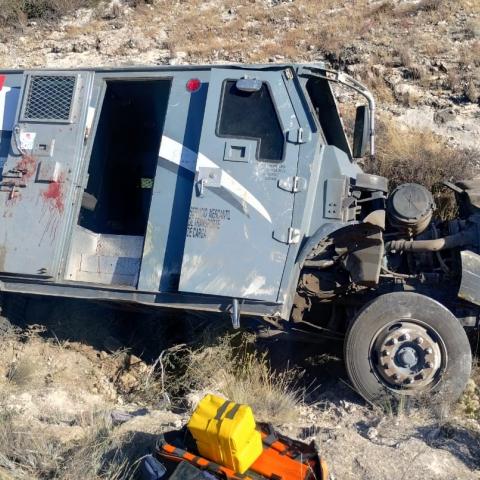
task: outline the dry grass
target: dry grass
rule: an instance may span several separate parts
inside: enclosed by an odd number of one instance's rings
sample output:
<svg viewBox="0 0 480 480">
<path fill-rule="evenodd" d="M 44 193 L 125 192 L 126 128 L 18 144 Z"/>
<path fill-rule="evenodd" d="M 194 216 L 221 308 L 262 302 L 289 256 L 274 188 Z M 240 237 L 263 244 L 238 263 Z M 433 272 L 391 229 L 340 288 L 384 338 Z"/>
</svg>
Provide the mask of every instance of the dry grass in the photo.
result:
<svg viewBox="0 0 480 480">
<path fill-rule="evenodd" d="M 82 8 L 93 8 L 98 6 L 102 0 L 0 0 L 0 24 L 3 26 L 11 26 L 16 27 L 24 25 L 28 20 L 37 20 L 56 21 L 61 17 L 76 11 Z M 129 6 L 136 7 L 154 3 L 154 0 L 128 0 L 123 2 Z M 117 8 L 114 4 L 113 9 Z"/>
<path fill-rule="evenodd" d="M 18 26 L 24 23 L 28 20 L 38 19 L 49 20 L 57 19 L 61 16 L 81 8 L 87 8 L 96 6 L 100 0 L 0 0 L 0 23 L 4 26 L 8 25 L 13 26 Z"/>
<path fill-rule="evenodd" d="M 197 349 L 185 349 L 169 359 L 169 372 L 166 384 L 173 396 L 181 396 L 195 391 L 201 395 L 208 392 L 216 393 L 238 403 L 249 404 L 252 408 L 257 419 L 278 425 L 294 421 L 297 415 L 295 409 L 303 403 L 304 390 L 300 386 L 302 372 L 297 369 L 288 369 L 281 371 L 274 371 L 271 367 L 267 356 L 254 350 L 253 339 L 245 335 L 224 335 L 213 346 L 201 347 Z"/>
<path fill-rule="evenodd" d="M 68 405 L 60 404 L 44 407 L 41 411 L 41 417 L 36 417 L 16 400 L 16 395 L 22 394 L 37 399 L 50 394 L 58 388 L 62 392 L 69 386 L 59 384 L 59 379 L 55 379 L 57 368 L 53 357 L 62 356 L 64 363 L 68 357 L 70 362 L 62 365 L 62 371 L 66 366 L 74 378 L 77 358 L 73 352 L 68 356 L 64 346 L 58 342 L 45 342 L 38 336 L 42 329 L 33 328 L 23 331 L 13 330 L 2 337 L 2 360 L 11 359 L 4 370 L 5 381 L 0 380 L 0 478 L 20 480 L 72 480 L 76 479 L 97 480 L 117 480 L 129 478 L 132 468 L 120 449 L 126 439 L 119 438 L 105 419 L 109 417 L 101 412 L 78 409 L 77 415 L 72 415 Z M 82 431 L 80 439 L 69 440 L 68 431 Z M 82 404 L 79 398 L 78 405 Z"/>
<path fill-rule="evenodd" d="M 480 19 L 476 18 L 468 21 L 466 27 L 466 34 L 468 38 L 472 39 L 476 38 L 480 38 Z"/>
<path fill-rule="evenodd" d="M 374 162 L 367 162 L 366 170 L 389 178 L 391 190 L 401 183 L 410 182 L 416 182 L 425 186 L 434 193 L 438 215 L 442 218 L 451 217 L 455 212 L 455 203 L 449 191 L 440 185 L 443 180 L 453 181 L 472 177 L 474 173 L 475 152 L 467 150 L 453 149 L 448 146 L 445 140 L 429 130 L 420 130 L 406 127 L 391 119 L 383 119 L 379 124 L 378 133 L 377 156 Z"/>
<path fill-rule="evenodd" d="M 480 364 L 477 359 L 472 370 L 472 374 L 470 379 L 459 403 L 460 413 L 465 417 L 480 421 Z"/>
<path fill-rule="evenodd" d="M 13 384 L 18 387 L 26 386 L 31 382 L 35 375 L 36 369 L 36 365 L 27 357 L 25 357 L 16 362 L 12 362 L 9 366 L 7 373 L 7 379 Z"/>
<path fill-rule="evenodd" d="M 29 425 L 23 422 L 19 414 L 7 409 L 3 408 L 0 417 L 0 478 L 11 478 L 18 480 L 72 480 L 76 479 L 95 480 L 125 480 L 133 477 L 136 464 L 130 465 L 128 459 L 122 452 L 122 446 L 126 439 L 119 438 L 105 422 L 103 415 L 96 414 L 91 417 L 91 423 L 85 430 L 85 435 L 79 440 L 63 443 L 57 438 L 46 434 L 40 429 L 34 425 Z"/>
<path fill-rule="evenodd" d="M 156 0 L 153 5 L 154 12 L 147 8 L 144 15 L 137 14 L 136 24 L 154 38 L 158 33 L 156 27 L 152 29 L 150 20 L 153 13 L 159 24 L 165 26 L 166 39 L 161 47 L 169 49 L 173 57 L 180 51 L 185 62 L 217 62 L 314 61 L 324 57 L 335 67 L 356 64 L 364 69 L 363 78 L 382 102 L 393 102 L 392 85 L 386 72 L 370 72 L 372 64 L 403 66 L 407 70 L 405 79 L 429 88 L 431 83 L 448 88 L 447 72 L 430 72 L 431 64 L 447 57 L 458 59 L 458 66 L 448 66 L 449 74 L 473 72 L 466 65 L 477 60 L 474 40 L 478 26 L 472 21 L 465 25 L 465 41 L 459 44 L 448 41 L 439 41 L 439 37 L 447 40 L 455 34 L 448 22 L 455 15 L 478 13 L 478 2 L 447 0 L 423 0 L 414 4 L 396 4 L 388 1 L 373 3 L 363 0 L 352 2 L 336 2 L 332 0 L 297 0 L 293 2 L 280 2 L 271 7 L 265 2 L 246 0 L 227 0 L 213 4 L 196 0 L 173 2 L 166 0 Z M 461 95 L 464 100 L 476 99 L 475 91 L 461 74 Z M 407 98 L 405 103 L 410 106 L 419 102 L 417 98 Z M 465 49 L 465 55 L 459 59 L 458 50 Z"/>
</svg>

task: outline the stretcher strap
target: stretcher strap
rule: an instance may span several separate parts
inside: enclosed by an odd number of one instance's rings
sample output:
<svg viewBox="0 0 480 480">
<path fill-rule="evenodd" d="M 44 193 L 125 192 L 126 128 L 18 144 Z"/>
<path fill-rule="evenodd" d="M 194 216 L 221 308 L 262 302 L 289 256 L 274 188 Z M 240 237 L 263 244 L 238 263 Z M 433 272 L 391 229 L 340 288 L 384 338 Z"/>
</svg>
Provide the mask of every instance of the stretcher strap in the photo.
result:
<svg viewBox="0 0 480 480">
<path fill-rule="evenodd" d="M 163 435 L 160 435 L 156 447 L 156 452 L 159 456 L 177 462 L 186 461 L 194 465 L 203 470 L 208 470 L 216 474 L 220 474 L 230 480 L 253 480 L 252 478 L 244 474 L 237 473 L 223 466 L 217 464 L 202 457 L 193 454 L 187 451 L 169 444 L 166 441 Z"/>
<path fill-rule="evenodd" d="M 277 436 L 271 424 L 267 424 L 266 427 L 268 431 L 268 435 L 262 438 L 262 440 L 263 444 L 269 447 L 271 447 L 277 440 Z"/>
</svg>

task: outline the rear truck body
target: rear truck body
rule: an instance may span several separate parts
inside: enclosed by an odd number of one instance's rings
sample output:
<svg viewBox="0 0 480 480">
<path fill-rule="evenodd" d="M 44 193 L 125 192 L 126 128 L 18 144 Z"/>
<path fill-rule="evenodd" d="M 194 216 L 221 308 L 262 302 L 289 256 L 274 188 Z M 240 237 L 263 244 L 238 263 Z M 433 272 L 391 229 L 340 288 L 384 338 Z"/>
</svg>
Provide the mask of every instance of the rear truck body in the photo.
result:
<svg viewBox="0 0 480 480">
<path fill-rule="evenodd" d="M 300 322 L 314 304 L 328 305 L 329 328 L 349 331 L 346 343 L 347 368 L 355 386 L 365 398 L 375 402 L 382 392 L 396 395 L 443 388 L 451 367 L 457 380 L 451 394 L 457 397 L 467 379 L 471 354 L 463 327 L 476 328 L 480 301 L 477 210 L 474 194 L 477 184 L 450 185 L 457 193 L 463 216 L 446 224 L 432 220 L 433 202 L 430 193 L 415 183 L 399 187 L 388 197 L 388 179 L 363 173 L 355 158 L 374 151 L 374 102 L 368 91 L 353 79 L 318 65 L 244 65 L 38 71 L 5 71 L 0 73 L 0 168 L 0 288 L 4 292 L 104 300 L 229 313 L 236 327 L 244 314 Z M 358 107 L 353 150 L 348 143 L 330 83 L 344 83 L 365 97 L 369 106 Z M 440 308 L 460 342 L 452 347 L 428 318 L 413 318 L 419 302 L 434 310 Z M 363 325 L 371 322 L 368 344 L 354 347 L 351 333 L 366 338 Z M 377 300 L 390 297 L 398 312 L 378 312 Z M 372 376 L 362 380 L 355 370 L 360 363 Z M 370 313 L 376 320 L 360 320 Z M 362 349 L 359 359 L 351 349 Z M 370 381 L 379 388 L 364 387 Z"/>
</svg>

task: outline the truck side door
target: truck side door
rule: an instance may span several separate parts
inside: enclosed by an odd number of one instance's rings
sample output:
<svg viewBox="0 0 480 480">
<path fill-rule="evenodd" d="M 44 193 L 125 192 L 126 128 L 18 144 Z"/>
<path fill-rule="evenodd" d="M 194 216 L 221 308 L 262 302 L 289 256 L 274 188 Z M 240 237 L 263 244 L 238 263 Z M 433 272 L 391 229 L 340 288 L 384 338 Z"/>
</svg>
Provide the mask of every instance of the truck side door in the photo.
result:
<svg viewBox="0 0 480 480">
<path fill-rule="evenodd" d="M 65 243 L 65 237 L 68 223 L 71 219 L 73 198 L 77 191 L 76 185 L 84 139 L 89 99 L 93 73 L 73 71 L 51 72 L 39 72 L 31 71 L 25 73 L 13 130 L 10 151 L 1 172 L 0 191 L 0 272 L 51 278 L 57 275 Z"/>
<path fill-rule="evenodd" d="M 308 134 L 301 127 L 292 102 L 293 89 L 288 88 L 294 74 L 289 68 L 272 70 L 212 69 L 199 148 L 179 287 L 179 291 L 276 302 L 290 243 L 298 242 L 298 233 L 292 226 L 295 184 L 300 145 Z"/>
</svg>

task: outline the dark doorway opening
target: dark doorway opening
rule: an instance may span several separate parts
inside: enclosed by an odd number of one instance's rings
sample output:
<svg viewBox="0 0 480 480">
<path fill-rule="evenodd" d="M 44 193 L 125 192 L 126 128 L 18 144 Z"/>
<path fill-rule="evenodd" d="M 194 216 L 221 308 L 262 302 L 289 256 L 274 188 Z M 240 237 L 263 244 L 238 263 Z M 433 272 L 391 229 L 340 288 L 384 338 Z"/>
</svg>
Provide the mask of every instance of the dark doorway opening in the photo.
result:
<svg viewBox="0 0 480 480">
<path fill-rule="evenodd" d="M 93 232 L 103 234 L 144 236 L 147 225 L 153 186 L 164 123 L 171 84 L 171 80 L 160 80 L 130 81 L 107 81 L 107 88 L 95 137 L 89 167 L 89 177 L 83 200 L 79 218 L 79 225 Z"/>
</svg>

